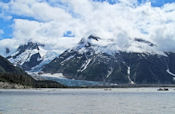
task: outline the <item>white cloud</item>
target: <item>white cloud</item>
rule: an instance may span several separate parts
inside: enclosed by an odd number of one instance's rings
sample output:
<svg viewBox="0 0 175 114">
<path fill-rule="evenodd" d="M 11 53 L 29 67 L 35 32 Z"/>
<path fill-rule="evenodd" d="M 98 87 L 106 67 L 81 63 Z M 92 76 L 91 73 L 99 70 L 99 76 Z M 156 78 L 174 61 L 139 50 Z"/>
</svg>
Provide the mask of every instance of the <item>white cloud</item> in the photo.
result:
<svg viewBox="0 0 175 114">
<path fill-rule="evenodd" d="M 19 40 L 21 43 L 26 42 L 30 39 L 31 40 L 35 42 L 43 43 L 44 44 L 51 45 L 50 47 L 54 48 L 54 49 L 58 48 L 64 50 L 71 47 L 71 46 L 79 41 L 79 39 L 71 38 L 67 38 L 63 37 L 63 33 L 68 29 L 65 28 L 64 30 L 64 27 L 59 27 L 62 26 L 62 25 L 53 21 L 45 23 L 41 22 L 32 21 L 20 19 L 16 19 L 15 21 L 14 28 L 15 29 L 14 34 L 14 39 Z"/>
<path fill-rule="evenodd" d="M 103 38 L 109 39 L 114 39 L 120 47 L 125 47 L 125 45 L 130 45 L 127 43 L 133 43 L 126 40 L 132 39 L 136 37 L 145 39 L 151 41 L 157 45 L 160 50 L 167 51 L 171 51 L 175 50 L 175 31 L 175 3 L 167 4 L 162 7 L 152 7 L 150 1 L 144 4 L 138 5 L 136 0 L 120 0 L 120 2 L 116 4 L 112 5 L 106 2 L 101 3 L 99 2 L 94 2 L 91 0 L 61 0 L 60 2 L 64 3 L 65 7 L 61 7 L 61 4 L 52 6 L 45 2 L 38 0 L 14 0 L 9 3 L 1 6 L 4 6 L 4 11 L 8 12 L 10 17 L 13 14 L 21 16 L 31 17 L 35 20 L 19 19 L 14 20 L 13 30 L 14 28 L 13 34 L 14 38 L 10 41 L 20 41 L 14 44 L 18 45 L 31 39 L 38 42 L 46 44 L 50 48 L 59 49 L 62 51 L 67 48 L 69 48 L 76 44 L 81 38 L 90 34 L 95 34 Z M 66 38 L 62 36 L 66 31 L 71 31 L 75 34 L 75 38 Z M 53 0 L 49 3 L 54 3 L 57 1 Z M 4 42 L 7 40 L 2 40 L 0 42 Z"/>
<path fill-rule="evenodd" d="M 9 48 L 11 52 L 14 52 L 18 45 L 19 45 L 19 41 L 18 41 L 14 39 L 3 39 L 5 40 L 0 40 L 0 55 L 1 55 L 5 56 L 6 54 L 6 50 L 4 49 Z"/>
</svg>

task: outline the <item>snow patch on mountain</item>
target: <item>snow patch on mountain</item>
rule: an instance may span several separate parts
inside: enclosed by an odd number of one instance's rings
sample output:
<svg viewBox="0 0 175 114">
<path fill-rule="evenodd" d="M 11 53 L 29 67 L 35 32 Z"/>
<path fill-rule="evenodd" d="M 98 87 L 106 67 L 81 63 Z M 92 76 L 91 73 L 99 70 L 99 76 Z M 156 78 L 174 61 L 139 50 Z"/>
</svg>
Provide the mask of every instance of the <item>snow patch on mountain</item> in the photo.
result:
<svg viewBox="0 0 175 114">
<path fill-rule="evenodd" d="M 53 73 L 55 74 L 48 73 L 44 73 L 39 75 L 40 76 L 47 77 L 47 76 L 59 78 L 65 78 L 63 74 L 61 73 Z"/>
<path fill-rule="evenodd" d="M 40 72 L 43 66 L 49 63 L 59 55 L 59 52 L 56 50 L 46 50 L 42 48 L 43 49 L 41 53 L 39 52 L 41 56 L 42 54 L 42 62 L 34 67 L 32 68 L 31 69 L 32 72 L 37 72 L 35 71 Z"/>
<path fill-rule="evenodd" d="M 174 77 L 175 77 L 175 74 L 169 71 L 171 70 L 167 69 L 166 72 Z"/>
<path fill-rule="evenodd" d="M 111 67 L 108 71 L 106 78 L 109 78 L 112 73 L 114 69 Z"/>
<path fill-rule="evenodd" d="M 43 48 L 39 46 L 38 49 L 39 47 L 39 51 L 38 51 L 41 57 L 44 58 L 44 56 L 48 53 L 46 52 L 48 51 Z"/>
<path fill-rule="evenodd" d="M 29 70 L 34 71 L 32 72 L 39 71 L 41 70 L 43 65 L 47 64 L 59 55 L 57 50 L 47 50 L 43 44 L 34 43 L 32 42 L 28 42 L 27 44 L 21 45 L 17 48 L 16 52 L 15 52 L 7 57 L 11 63 L 12 62 L 15 65 L 21 66 L 25 64 L 26 63 L 35 63 L 33 64 L 32 64 L 32 68 L 28 69 Z"/>
<path fill-rule="evenodd" d="M 17 58 L 13 59 L 15 58 L 10 58 L 9 61 L 13 63 L 15 65 L 22 65 L 26 62 L 30 61 L 32 55 L 36 54 L 37 52 L 38 54 L 38 50 L 36 49 L 32 50 L 27 50 L 19 55 L 15 57 Z M 20 52 L 16 52 L 16 53 L 11 56 L 14 56 L 18 53 Z M 41 59 L 37 58 L 38 61 Z"/>
<path fill-rule="evenodd" d="M 61 64 L 63 64 L 67 61 L 74 57 L 74 55 L 71 56 L 62 61 Z"/>
<path fill-rule="evenodd" d="M 83 72 L 87 67 L 91 61 L 93 59 L 90 59 L 86 60 L 86 62 L 81 66 L 81 70 L 79 71 Z"/>
<path fill-rule="evenodd" d="M 134 81 L 131 80 L 130 74 L 131 70 L 130 72 L 131 68 L 128 66 L 127 72 L 128 76 L 128 78 L 131 84 L 135 84 Z"/>
</svg>

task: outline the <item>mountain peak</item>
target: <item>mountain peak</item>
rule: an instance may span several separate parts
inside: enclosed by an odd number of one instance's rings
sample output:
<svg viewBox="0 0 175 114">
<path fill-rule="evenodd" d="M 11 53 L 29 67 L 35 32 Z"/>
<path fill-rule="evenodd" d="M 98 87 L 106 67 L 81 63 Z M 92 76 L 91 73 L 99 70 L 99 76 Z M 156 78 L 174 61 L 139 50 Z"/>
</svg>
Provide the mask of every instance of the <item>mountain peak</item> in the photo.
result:
<svg viewBox="0 0 175 114">
<path fill-rule="evenodd" d="M 35 49 L 39 50 L 38 43 L 29 42 L 26 44 L 22 45 L 18 47 L 17 51 L 23 52 L 28 49 L 28 50 L 32 50 Z"/>
<path fill-rule="evenodd" d="M 99 37 L 94 35 L 90 35 L 88 38 L 88 39 L 92 39 L 98 41 L 102 38 Z"/>
<path fill-rule="evenodd" d="M 11 53 L 10 52 L 10 49 L 9 48 L 5 48 L 6 55 L 7 54 Z"/>
<path fill-rule="evenodd" d="M 30 41 L 25 44 L 21 45 L 17 48 L 15 52 L 9 54 L 9 57 L 8 55 L 7 59 L 16 66 L 18 66 L 22 68 L 27 71 L 33 70 L 31 71 L 40 70 L 41 67 L 45 64 L 46 64 L 55 58 L 58 54 L 55 50 L 50 50 L 48 51 L 44 44 L 42 44 L 35 42 Z"/>
<path fill-rule="evenodd" d="M 156 45 L 151 42 L 146 40 L 144 40 L 140 38 L 135 38 L 134 41 L 147 44 L 152 47 Z"/>
<path fill-rule="evenodd" d="M 79 47 L 91 47 L 92 46 L 94 41 L 99 41 L 101 38 L 97 36 L 93 35 L 90 35 L 86 38 L 82 38 L 79 43 L 78 46 Z"/>
<path fill-rule="evenodd" d="M 42 62 L 43 59 L 41 54 L 40 51 L 42 51 L 40 47 L 38 46 L 44 46 L 44 45 L 36 43 L 29 41 L 29 42 L 23 45 L 21 45 L 17 48 L 16 52 L 12 54 L 13 55 L 7 57 L 8 60 L 9 58 L 10 62 L 11 62 L 15 65 L 22 67 L 25 70 L 29 70 L 33 67 L 37 65 Z"/>
</svg>

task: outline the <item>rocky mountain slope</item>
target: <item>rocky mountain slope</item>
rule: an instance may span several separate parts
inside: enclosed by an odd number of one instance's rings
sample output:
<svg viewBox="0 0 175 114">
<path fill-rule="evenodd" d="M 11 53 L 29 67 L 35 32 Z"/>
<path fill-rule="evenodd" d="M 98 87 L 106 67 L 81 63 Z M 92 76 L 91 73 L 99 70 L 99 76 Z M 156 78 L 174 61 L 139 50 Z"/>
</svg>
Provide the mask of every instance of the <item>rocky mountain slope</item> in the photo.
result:
<svg viewBox="0 0 175 114">
<path fill-rule="evenodd" d="M 30 42 L 26 43 L 28 44 L 20 45 L 18 48 L 15 53 L 13 53 L 7 57 L 8 60 L 16 66 L 17 66 L 25 70 L 25 71 L 29 71 L 31 70 L 36 71 L 40 70 L 43 65 L 48 63 L 56 57 L 58 55 L 53 51 L 49 51 L 48 53 L 48 51 L 44 49 L 44 45 L 42 44 Z"/>
<path fill-rule="evenodd" d="M 45 73 L 63 73 L 64 76 L 68 78 L 80 80 L 98 81 L 114 83 L 121 84 L 170 84 L 174 83 L 175 69 L 175 53 L 165 52 L 158 51 L 156 45 L 148 41 L 138 38 L 131 40 L 132 43 L 126 44 L 122 49 L 112 40 L 106 40 L 96 36 L 91 35 L 87 38 L 83 38 L 76 47 L 67 50 L 48 64 L 44 66 L 42 71 Z"/>
<path fill-rule="evenodd" d="M 18 67 L 13 66 L 13 64 L 8 61 L 8 60 L 1 56 L 0 57 L 0 82 L 8 83 L 13 84 L 18 84 L 27 86 L 32 87 L 38 87 L 36 88 L 45 87 L 64 87 L 64 86 L 56 82 L 47 80 L 36 80 L 34 79 L 29 75 L 21 69 Z"/>
<path fill-rule="evenodd" d="M 34 80 L 29 76 L 22 70 L 18 67 L 14 67 L 13 64 L 12 64 L 7 60 L 4 58 L 0 56 L 0 80 L 2 81 L 15 83 L 19 83 L 23 85 L 27 85 L 31 86 L 32 85 Z"/>
</svg>

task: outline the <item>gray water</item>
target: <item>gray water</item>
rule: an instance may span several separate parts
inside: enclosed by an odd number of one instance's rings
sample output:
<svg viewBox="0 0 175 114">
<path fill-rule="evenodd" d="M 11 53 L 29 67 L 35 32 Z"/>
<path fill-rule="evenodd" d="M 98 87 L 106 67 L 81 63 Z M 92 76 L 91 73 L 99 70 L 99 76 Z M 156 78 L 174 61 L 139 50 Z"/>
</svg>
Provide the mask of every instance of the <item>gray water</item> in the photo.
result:
<svg viewBox="0 0 175 114">
<path fill-rule="evenodd" d="M 172 87 L 169 92 L 158 92 L 156 88 L 132 88 L 128 89 L 114 89 L 110 90 L 98 89 L 42 89 L 36 90 L 32 89 L 20 90 L 10 90 L 0 89 L 0 114 L 57 114 L 175 114 L 175 91 Z"/>
</svg>

